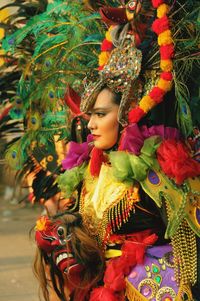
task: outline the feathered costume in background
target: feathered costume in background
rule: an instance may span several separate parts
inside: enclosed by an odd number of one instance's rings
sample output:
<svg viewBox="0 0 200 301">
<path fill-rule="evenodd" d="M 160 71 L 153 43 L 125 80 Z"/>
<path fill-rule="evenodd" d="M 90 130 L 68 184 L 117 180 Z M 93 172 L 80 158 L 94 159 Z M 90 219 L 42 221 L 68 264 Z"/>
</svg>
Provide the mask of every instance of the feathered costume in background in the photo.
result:
<svg viewBox="0 0 200 301">
<path fill-rule="evenodd" d="M 56 153 L 56 142 L 69 140 L 69 125 L 71 118 L 70 108 L 75 114 L 79 113 L 78 105 L 74 105 L 74 94 L 70 92 L 69 84 L 78 92 L 82 91 L 81 81 L 88 71 L 97 67 L 96 59 L 98 45 L 103 38 L 104 28 L 98 23 L 99 15 L 89 13 L 93 9 L 97 9 L 103 5 L 119 6 L 119 1 L 84 1 L 90 11 L 82 10 L 83 6 L 81 2 L 67 1 L 56 1 L 50 4 L 45 12 L 30 19 L 25 26 L 10 36 L 6 37 L 3 42 L 3 46 L 6 51 L 15 52 L 27 36 L 35 47 L 29 62 L 26 64 L 18 84 L 16 100 L 17 98 L 21 106 L 16 112 L 16 105 L 10 112 L 16 118 L 15 112 L 25 119 L 26 134 L 8 150 L 7 158 L 17 169 L 21 169 L 27 159 L 36 164 L 34 160 L 41 157 L 40 164 L 43 168 L 38 171 L 40 179 L 46 179 L 46 182 L 37 194 L 38 199 L 44 196 L 48 197 L 55 194 L 58 188 L 54 186 L 54 175 L 59 174 L 59 158 L 51 155 Z M 190 143 L 194 148 L 194 156 L 198 135 L 193 139 L 193 126 L 198 127 L 200 119 L 197 113 L 199 105 L 198 96 L 195 91 L 199 81 L 197 77 L 199 65 L 199 31 L 198 16 L 199 10 L 198 1 L 191 1 L 187 3 L 183 1 L 169 1 L 171 5 L 169 14 L 169 18 L 172 23 L 171 29 L 176 50 L 174 60 L 173 77 L 176 89 L 168 94 L 168 98 L 174 97 L 169 105 L 167 100 L 148 112 L 145 118 L 147 124 L 161 123 L 166 116 L 159 115 L 175 100 L 174 93 L 177 99 L 173 105 L 177 112 L 171 110 L 170 121 L 164 123 L 176 121 L 184 137 L 191 137 Z M 147 70 L 153 70 L 157 72 L 159 68 L 160 56 L 158 48 L 151 47 L 151 39 L 155 39 L 155 36 L 150 35 L 146 43 L 139 45 L 143 52 L 148 52 L 145 63 Z M 109 53 L 115 46 L 108 40 L 102 46 L 102 52 L 106 50 L 109 59 Z M 176 216 L 170 222 L 177 227 L 180 220 Z M 124 5 L 131 7 L 135 1 L 122 1 Z M 131 20 L 131 11 L 128 18 L 123 19 L 122 25 Z M 155 8 L 161 4 L 162 0 L 154 0 Z M 192 252 L 191 241 L 186 241 L 186 245 Z M 183 208 L 176 207 L 176 212 L 182 213 Z M 145 74 L 147 83 L 152 75 Z M 36 181 L 34 186 L 39 187 L 41 183 Z M 73 177 L 71 186 L 76 184 Z M 109 19 L 109 10 L 105 17 Z M 111 19 L 116 17 L 111 13 Z M 167 230 L 176 230 L 175 227 Z M 120 163 L 125 161 L 115 160 Z M 68 93 L 65 92 L 68 86 Z M 65 99 L 68 105 L 65 106 Z M 48 193 L 50 187 L 50 196 Z"/>
<path fill-rule="evenodd" d="M 2 46 L 5 52 L 15 56 L 22 51 L 26 58 L 26 49 L 30 47 L 31 50 L 23 65 L 20 78 L 18 70 L 18 76 L 15 82 L 16 90 L 12 96 L 6 94 L 7 87 L 3 86 L 5 97 L 9 99 L 12 104 L 8 114 L 14 120 L 24 120 L 24 133 L 21 138 L 12 144 L 6 152 L 6 159 L 10 166 L 18 170 L 22 170 L 22 175 L 29 170 L 40 169 L 40 181 L 45 187 L 41 191 L 47 191 L 51 185 L 44 185 L 43 179 L 50 174 L 56 176 L 60 171 L 60 165 L 62 157 L 59 160 L 55 145 L 58 141 L 62 141 L 63 145 L 70 140 L 70 129 L 72 117 L 80 113 L 79 106 L 80 99 L 78 95 L 74 97 L 75 93 L 72 88 L 80 92 L 82 80 L 86 73 L 92 68 L 97 67 L 97 50 L 103 35 L 104 30 L 99 22 L 100 17 L 98 13 L 90 13 L 84 9 L 84 5 L 79 1 L 75 3 L 70 1 L 55 1 L 49 4 L 44 12 L 36 15 L 29 19 L 26 24 L 12 34 L 5 37 L 2 43 Z M 36 199 L 40 199 L 44 195 L 38 192 Z M 53 169 L 52 160 L 55 164 Z M 50 184 L 55 180 L 51 179 Z M 64 152 L 61 148 L 60 153 Z M 51 168 L 48 167 L 50 162 Z"/>
<path fill-rule="evenodd" d="M 24 26 L 28 19 L 42 12 L 45 8 L 47 4 L 47 1 L 40 1 L 40 6 L 36 2 L 32 3 L 26 3 L 26 1 L 20 1 L 20 5 L 17 0 L 0 7 L 0 69 L 1 73 L 0 88 L 0 121 L 1 137 L 4 141 L 4 145 L 2 145 L 2 153 L 6 146 L 5 141 L 6 140 L 8 146 L 13 139 L 13 137 L 18 137 L 22 135 L 23 131 L 23 125 L 22 120 L 20 117 L 20 110 L 22 106 L 20 97 L 16 97 L 17 88 L 17 84 L 20 78 L 21 74 L 32 54 L 32 39 L 28 39 L 24 40 L 13 54 L 9 53 L 6 53 L 2 46 L 2 40 L 6 35 L 11 34 L 23 26 Z"/>
</svg>

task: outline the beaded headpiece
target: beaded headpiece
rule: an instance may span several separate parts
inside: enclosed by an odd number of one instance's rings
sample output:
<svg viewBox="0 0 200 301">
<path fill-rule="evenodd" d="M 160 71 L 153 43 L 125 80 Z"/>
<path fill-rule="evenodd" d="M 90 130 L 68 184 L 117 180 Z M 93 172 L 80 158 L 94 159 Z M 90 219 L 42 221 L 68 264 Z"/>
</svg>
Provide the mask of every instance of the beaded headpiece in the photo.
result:
<svg viewBox="0 0 200 301">
<path fill-rule="evenodd" d="M 143 4 L 147 4 L 146 2 L 134 1 L 129 1 L 125 4 L 124 8 L 126 12 L 130 10 L 134 12 L 131 17 L 124 18 L 123 8 L 102 8 L 101 13 L 102 19 L 107 23 L 112 24 L 117 22 L 118 24 L 109 28 L 106 34 L 106 37 L 102 43 L 101 48 L 102 52 L 99 56 L 99 66 L 100 72 L 98 81 L 89 84 L 85 89 L 81 106 L 82 111 L 86 112 L 88 108 L 93 105 L 95 96 L 100 92 L 104 85 L 110 87 L 113 92 L 122 92 L 122 97 L 119 109 L 118 120 L 124 127 L 129 123 L 137 123 L 154 107 L 164 100 L 164 96 L 172 87 L 173 77 L 172 72 L 173 68 L 172 59 L 174 55 L 174 48 L 171 30 L 170 29 L 170 23 L 167 15 L 170 9 L 169 5 L 165 4 L 165 0 L 151 0 L 152 9 L 157 9 L 157 19 L 152 13 L 150 23 L 135 23 L 133 27 L 128 27 L 129 21 L 135 19 L 135 15 L 142 13 Z M 158 40 L 159 51 L 155 51 L 152 57 L 154 58 L 160 53 L 160 60 L 152 64 L 152 58 L 150 64 L 146 70 L 144 67 L 140 74 L 141 64 L 141 51 L 136 48 L 146 39 L 146 45 L 152 41 L 152 35 L 147 36 L 148 26 L 158 36 Z M 148 75 L 151 68 L 157 78 Z M 132 40 L 129 45 L 125 44 L 128 40 Z M 144 15 L 148 14 L 148 10 L 145 10 Z M 143 42 L 141 49 L 146 47 Z M 152 50 L 155 45 L 151 43 Z M 157 64 L 160 63 L 160 71 Z M 134 68 L 139 66 L 138 71 Z M 113 47 L 118 47 L 113 51 Z M 148 55 L 144 58 L 148 60 Z M 138 35 L 138 31 L 142 36 Z M 124 67 L 120 66 L 124 63 Z M 138 77 L 141 74 L 140 79 Z"/>
<path fill-rule="evenodd" d="M 85 86 L 85 90 L 82 98 L 81 105 L 81 109 L 83 112 L 87 112 L 95 102 L 94 95 L 98 94 L 105 85 L 109 88 L 114 92 L 118 93 L 122 93 L 122 98 L 120 104 L 118 116 L 118 121 L 124 126 L 128 124 L 125 117 L 128 109 L 130 108 L 130 103 L 134 100 L 130 98 L 130 94 L 132 86 L 137 79 L 140 73 L 141 67 L 142 56 L 142 52 L 135 47 L 134 36 L 127 34 L 123 39 L 119 45 L 113 50 L 107 63 L 102 70 L 99 71 L 99 76 L 97 81 L 91 82 Z"/>
</svg>

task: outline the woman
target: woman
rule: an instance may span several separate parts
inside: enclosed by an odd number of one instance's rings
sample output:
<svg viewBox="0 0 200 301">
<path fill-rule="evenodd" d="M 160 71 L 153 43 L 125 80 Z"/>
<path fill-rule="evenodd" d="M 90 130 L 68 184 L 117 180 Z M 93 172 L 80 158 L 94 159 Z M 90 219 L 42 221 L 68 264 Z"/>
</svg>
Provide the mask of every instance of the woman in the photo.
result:
<svg viewBox="0 0 200 301">
<path fill-rule="evenodd" d="M 73 188 L 83 180 L 81 191 L 79 209 L 83 219 L 83 223 L 92 238 L 97 241 L 108 260 L 104 276 L 104 286 L 94 289 L 90 296 L 90 300 L 124 300 L 125 293 L 129 300 L 150 300 L 154 297 L 158 300 L 174 300 L 175 296 L 181 300 L 193 300 L 189 286 L 195 282 L 197 254 L 194 232 L 188 226 L 185 220 L 181 219 L 174 221 L 170 218 L 173 216 L 172 207 L 176 211 L 181 210 L 180 206 L 183 196 L 182 189 L 171 180 L 164 175 L 158 161 L 162 163 L 162 150 L 168 141 L 168 147 L 177 146 L 179 156 L 187 153 L 176 129 L 159 126 L 148 128 L 144 125 L 140 128 L 135 124 L 130 125 L 123 129 L 119 121 L 120 104 L 122 95 L 112 92 L 111 88 L 104 85 L 99 93 L 95 94 L 88 112 L 90 119 L 88 126 L 92 134 L 93 146 L 89 143 L 79 146 L 78 151 L 73 143 L 70 145 L 67 159 L 62 163 L 66 171 L 59 181 L 61 189 L 69 194 L 69 178 L 73 179 Z M 185 164 L 193 166 L 189 172 L 191 177 L 199 174 L 199 168 L 195 161 L 187 157 Z M 196 180 L 190 184 L 190 191 L 193 196 L 199 198 L 195 191 L 198 181 Z M 176 260 L 180 258 L 180 252 L 184 262 L 174 267 L 172 253 L 172 247 Z M 196 226 L 188 217 L 187 221 L 198 233 L 198 222 Z M 173 197 L 175 198 L 175 203 L 166 201 Z M 179 175 L 184 180 L 188 175 Z M 193 213 L 197 215 L 198 205 Z M 184 241 L 177 244 L 181 237 Z M 159 194 L 163 196 L 159 200 Z M 179 177 L 174 175 L 174 179 Z M 179 282 L 178 286 L 175 279 Z"/>
<path fill-rule="evenodd" d="M 64 174 L 59 177 L 58 184 L 67 198 L 76 193 L 79 206 L 79 212 L 82 217 L 84 227 L 92 239 L 97 242 L 107 261 L 102 281 L 95 284 L 86 300 L 95 301 L 102 300 L 106 301 L 137 300 L 193 300 L 191 289 L 197 282 L 197 252 L 196 235 L 200 233 L 199 182 L 197 177 L 200 173 L 200 166 L 191 156 L 188 149 L 180 139 L 178 130 L 161 125 L 149 127 L 145 126 L 138 127 L 137 123 L 156 103 L 160 103 L 165 93 L 171 89 L 172 79 L 172 70 L 165 70 L 165 64 L 161 64 L 163 68 L 156 86 L 151 82 L 149 95 L 142 83 L 142 78 L 146 74 L 142 71 L 142 51 L 136 47 L 134 35 L 127 26 L 124 30 L 115 31 L 115 41 L 118 36 L 118 45 L 112 52 L 108 61 L 101 70 L 97 79 L 86 86 L 81 105 L 82 112 L 90 114 L 90 120 L 88 126 L 92 135 L 88 135 L 87 142 L 79 145 L 71 141 L 66 158 L 63 162 Z M 168 21 L 165 15 L 165 22 L 161 28 L 156 22 L 155 30 L 161 34 L 163 29 L 167 30 L 170 51 L 168 55 L 167 68 L 171 68 L 172 46 Z M 162 5 L 164 1 L 154 1 L 154 7 Z M 168 11 L 165 6 L 159 11 Z"/>
</svg>

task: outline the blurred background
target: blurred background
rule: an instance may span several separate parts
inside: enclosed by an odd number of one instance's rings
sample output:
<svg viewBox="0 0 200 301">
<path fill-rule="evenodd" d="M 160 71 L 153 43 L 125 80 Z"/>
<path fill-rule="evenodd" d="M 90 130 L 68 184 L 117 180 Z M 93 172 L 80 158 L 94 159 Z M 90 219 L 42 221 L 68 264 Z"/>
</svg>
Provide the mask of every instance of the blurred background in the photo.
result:
<svg viewBox="0 0 200 301">
<path fill-rule="evenodd" d="M 16 63 L 14 67 L 9 65 L 2 67 L 6 59 L 0 56 L 0 84 L 1 88 L 0 93 L 0 114 L 1 118 L 0 131 L 0 246 L 0 301 L 38 301 L 38 285 L 32 271 L 32 267 L 35 249 L 34 238 L 29 236 L 29 231 L 34 227 L 35 221 L 42 211 L 40 206 L 31 204 L 27 198 L 29 192 L 28 188 L 23 188 L 16 180 L 16 171 L 12 170 L 5 162 L 3 154 L 7 143 L 16 137 L 20 136 L 23 129 L 21 121 L 17 122 L 16 131 L 11 132 L 9 126 L 14 127 L 8 119 L 2 120 L 2 115 L 6 108 L 8 108 L 10 95 L 5 95 L 6 88 L 11 94 L 14 93 L 14 84 L 19 77 L 19 73 L 16 72 Z M 0 0 L 0 41 L 7 29 L 11 32 L 17 29 L 21 24 L 16 22 L 19 6 L 14 6 L 13 1 L 5 0 Z M 17 1 L 19 5 L 22 4 L 29 6 L 31 12 L 31 4 L 33 14 L 35 11 L 33 1 Z M 6 20 L 8 15 L 13 16 L 8 23 Z M 9 5 L 3 11 L 2 8 L 5 5 Z M 1 43 L 0 45 L 0 55 L 2 54 Z M 5 136 L 3 133 L 5 128 L 7 132 Z M 6 86 L 5 84 L 6 77 Z"/>
</svg>

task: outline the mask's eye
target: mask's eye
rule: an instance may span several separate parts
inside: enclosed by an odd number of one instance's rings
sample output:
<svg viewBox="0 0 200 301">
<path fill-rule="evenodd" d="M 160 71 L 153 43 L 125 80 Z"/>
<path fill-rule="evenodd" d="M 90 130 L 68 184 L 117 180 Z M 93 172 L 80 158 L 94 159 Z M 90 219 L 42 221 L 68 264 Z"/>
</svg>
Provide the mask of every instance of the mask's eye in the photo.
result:
<svg viewBox="0 0 200 301">
<path fill-rule="evenodd" d="M 128 4 L 128 9 L 131 11 L 135 10 L 137 3 L 137 1 L 130 1 Z"/>
<path fill-rule="evenodd" d="M 57 230 L 57 233 L 60 239 L 61 237 L 63 239 L 66 235 L 66 231 L 64 227 L 60 226 L 59 226 Z"/>
</svg>

